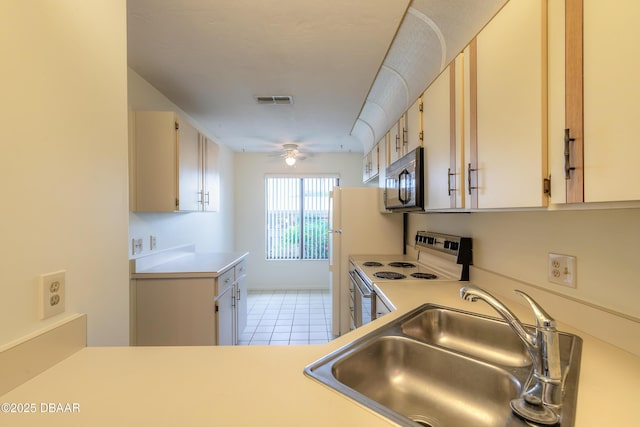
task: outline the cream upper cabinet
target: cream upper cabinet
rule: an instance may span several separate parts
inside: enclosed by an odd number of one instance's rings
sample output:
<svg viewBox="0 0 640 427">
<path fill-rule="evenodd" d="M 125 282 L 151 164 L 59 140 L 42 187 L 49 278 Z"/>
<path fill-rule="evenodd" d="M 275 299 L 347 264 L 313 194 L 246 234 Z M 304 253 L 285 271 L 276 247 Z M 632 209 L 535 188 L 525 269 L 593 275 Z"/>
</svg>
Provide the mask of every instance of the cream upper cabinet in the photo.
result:
<svg viewBox="0 0 640 427">
<path fill-rule="evenodd" d="M 404 149 L 403 153 L 405 154 L 422 145 L 423 118 L 422 111 L 422 99 L 418 98 L 414 103 L 407 111 L 404 116 L 403 125 L 404 123 L 403 130 L 405 132 L 404 143 Z"/>
<path fill-rule="evenodd" d="M 134 116 L 135 176 L 135 211 L 160 212 L 171 212 L 179 210 L 197 210 L 198 170 L 198 132 L 186 122 L 181 122 L 174 112 L 154 111 L 135 111 Z"/>
<path fill-rule="evenodd" d="M 544 192 L 544 180 L 547 176 L 546 47 L 546 0 L 519 0 L 508 3 L 481 32 L 471 46 L 467 79 L 469 91 L 469 104 L 465 115 L 469 132 L 469 149 L 467 165 L 467 191 L 471 191 L 468 208 L 514 208 L 547 206 L 548 198 Z"/>
<path fill-rule="evenodd" d="M 379 171 L 378 178 L 378 186 L 380 190 L 379 195 L 379 212 L 387 212 L 384 203 L 384 191 L 386 180 L 386 169 L 389 163 L 388 160 L 388 138 L 389 134 L 387 133 L 381 140 L 378 144 Z"/>
<path fill-rule="evenodd" d="M 380 165 L 379 158 L 379 145 L 382 143 L 378 143 L 372 147 L 368 153 L 363 157 L 363 182 L 368 182 L 378 177 Z M 383 137 L 383 142 L 385 139 Z"/>
<path fill-rule="evenodd" d="M 199 134 L 195 128 L 185 121 L 181 120 L 174 112 L 158 111 L 136 111 L 133 115 L 134 174 L 135 180 L 132 210 L 142 212 L 205 211 L 218 209 L 219 191 L 218 162 L 218 147 L 214 142 Z"/>
<path fill-rule="evenodd" d="M 203 135 L 200 135 L 200 146 L 198 151 L 201 158 L 199 162 L 201 179 L 199 178 L 200 187 L 199 196 L 200 205 L 203 211 L 215 212 L 219 210 L 220 196 L 219 159 L 219 149 L 218 144 Z"/>
<path fill-rule="evenodd" d="M 611 2 L 585 0 L 554 3 L 550 2 L 550 37 L 550 50 L 556 54 L 550 56 L 550 85 L 563 91 L 549 102 L 554 108 L 549 120 L 556 125 L 550 126 L 549 151 L 552 168 L 552 203 L 605 202 L 640 200 L 640 170 L 637 166 L 640 150 L 634 125 L 640 114 L 640 87 L 636 71 L 640 68 L 639 39 L 640 2 L 632 0 L 618 0 Z M 568 150 L 565 150 L 564 128 L 569 128 Z"/>
<path fill-rule="evenodd" d="M 393 125 L 389 131 L 389 143 L 388 148 L 389 164 L 390 164 L 401 158 L 403 154 L 402 135 L 401 122 L 399 121 Z"/>
<path fill-rule="evenodd" d="M 368 181 L 370 177 L 370 153 L 366 153 L 363 157 L 362 168 L 362 176 L 363 182 L 368 182 Z"/>
<path fill-rule="evenodd" d="M 463 87 L 462 82 L 464 57 L 461 53 L 452 64 L 443 71 L 424 93 L 422 99 L 425 157 L 426 165 L 425 169 L 426 209 L 439 209 L 462 208 L 464 199 L 462 186 L 464 171 L 463 163 L 462 128 Z"/>
</svg>

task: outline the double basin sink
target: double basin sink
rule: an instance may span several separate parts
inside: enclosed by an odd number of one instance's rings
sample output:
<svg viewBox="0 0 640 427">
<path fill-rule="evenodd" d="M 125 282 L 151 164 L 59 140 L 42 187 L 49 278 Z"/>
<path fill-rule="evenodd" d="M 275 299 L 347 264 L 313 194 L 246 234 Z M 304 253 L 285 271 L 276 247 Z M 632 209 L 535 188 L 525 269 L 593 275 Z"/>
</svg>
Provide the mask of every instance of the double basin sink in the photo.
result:
<svg viewBox="0 0 640 427">
<path fill-rule="evenodd" d="M 425 304 L 326 356 L 305 368 L 305 374 L 338 391 L 396 423 L 405 426 L 456 427 L 538 426 L 533 422 L 525 420 L 511 411 L 510 401 L 525 392 L 534 382 L 532 361 L 524 344 L 504 320 L 437 305 Z M 577 336 L 560 332 L 560 355 L 563 377 L 563 390 L 560 420 L 555 426 L 569 427 L 574 425 L 582 339 Z"/>
</svg>

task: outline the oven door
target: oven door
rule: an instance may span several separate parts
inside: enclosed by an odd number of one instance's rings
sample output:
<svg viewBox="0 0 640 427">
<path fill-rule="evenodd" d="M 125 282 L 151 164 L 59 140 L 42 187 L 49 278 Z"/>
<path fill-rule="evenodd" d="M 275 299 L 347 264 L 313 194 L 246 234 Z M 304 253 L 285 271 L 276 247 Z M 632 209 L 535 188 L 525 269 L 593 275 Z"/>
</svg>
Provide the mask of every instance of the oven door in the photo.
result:
<svg viewBox="0 0 640 427">
<path fill-rule="evenodd" d="M 371 289 L 359 275 L 356 271 L 353 270 L 349 272 L 351 283 L 354 290 L 353 299 L 354 303 L 352 312 L 354 324 L 356 328 L 368 323 L 372 321 L 372 293 Z"/>
</svg>

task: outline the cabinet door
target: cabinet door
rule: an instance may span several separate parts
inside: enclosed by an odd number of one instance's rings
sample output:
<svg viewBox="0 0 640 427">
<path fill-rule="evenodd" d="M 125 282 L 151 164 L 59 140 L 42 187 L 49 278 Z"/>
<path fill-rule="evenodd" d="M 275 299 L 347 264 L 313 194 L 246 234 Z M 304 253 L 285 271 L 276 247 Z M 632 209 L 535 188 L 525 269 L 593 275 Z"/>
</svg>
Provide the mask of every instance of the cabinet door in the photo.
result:
<svg viewBox="0 0 640 427">
<path fill-rule="evenodd" d="M 370 174 L 370 153 L 371 152 L 367 153 L 363 156 L 362 169 L 363 174 L 362 178 L 365 183 L 369 180 Z"/>
<path fill-rule="evenodd" d="M 577 169 L 569 171 L 566 193 L 554 183 L 552 198 L 553 202 L 603 202 L 640 200 L 640 170 L 637 166 L 637 160 L 640 156 L 640 144 L 636 144 L 637 134 L 634 124 L 640 113 L 638 101 L 640 95 L 637 74 L 640 64 L 638 52 L 640 3 L 633 0 L 618 0 L 614 2 L 586 1 L 566 1 L 566 20 L 557 27 L 563 28 L 566 39 L 566 56 L 562 62 L 556 61 L 566 67 L 566 78 L 559 83 L 565 84 L 566 96 L 565 127 L 570 129 L 570 137 L 577 139 L 571 142 L 569 166 Z M 551 176 L 557 176 L 562 184 L 565 177 L 563 135 L 559 129 L 550 138 L 550 153 L 554 167 Z M 581 82 L 582 98 L 571 95 L 576 91 L 570 84 L 576 81 Z M 583 112 L 583 123 L 569 123 L 575 116 Z M 557 72 L 557 81 L 565 75 Z M 562 5 L 554 5 L 560 9 Z"/>
<path fill-rule="evenodd" d="M 246 326 L 248 313 L 247 308 L 247 298 L 248 294 L 247 289 L 247 261 L 243 260 L 235 266 L 236 290 L 236 337 L 235 341 L 237 345 L 240 334 L 242 334 Z"/>
<path fill-rule="evenodd" d="M 387 211 L 384 204 L 384 190 L 386 178 L 386 168 L 388 165 L 387 156 L 388 140 L 386 135 L 378 144 L 379 171 L 378 176 L 378 186 L 380 189 L 379 196 L 379 200 L 378 207 L 380 212 L 386 213 Z"/>
<path fill-rule="evenodd" d="M 201 147 L 200 154 L 202 157 L 202 182 L 202 188 L 201 193 L 202 207 L 204 211 L 214 212 L 219 210 L 220 194 L 219 161 L 219 146 L 214 142 L 201 134 L 200 141 Z"/>
<path fill-rule="evenodd" d="M 377 143 L 371 150 L 371 178 L 375 178 L 379 176 L 380 164 L 380 160 L 379 147 L 380 143 Z"/>
<path fill-rule="evenodd" d="M 543 191 L 543 182 L 547 175 L 546 140 L 547 136 L 546 83 L 546 0 L 520 0 L 507 3 L 477 37 L 476 44 L 477 53 L 476 74 L 476 109 L 477 128 L 470 131 L 476 133 L 477 143 L 477 161 L 471 171 L 477 175 L 472 190 L 477 194 L 477 203 L 472 199 L 473 207 L 482 208 L 533 207 L 545 206 L 548 200 Z"/>
<path fill-rule="evenodd" d="M 461 154 L 461 115 L 457 113 L 462 104 L 461 82 L 462 70 L 462 54 L 428 87 L 423 96 L 424 145 L 426 153 L 425 183 L 426 189 L 426 209 L 437 209 L 458 208 L 462 207 L 462 191 L 459 187 L 462 176 L 461 166 L 458 161 Z"/>
<path fill-rule="evenodd" d="M 378 177 L 379 175 L 379 170 L 380 166 L 379 161 L 379 143 L 372 147 L 370 151 L 364 156 L 363 161 L 363 182 L 368 182 Z"/>
<path fill-rule="evenodd" d="M 196 211 L 201 210 L 201 195 L 199 191 L 201 182 L 200 167 L 200 147 L 198 131 L 186 121 L 178 121 L 178 153 L 177 157 L 178 167 L 178 210 L 185 211 Z"/>
<path fill-rule="evenodd" d="M 137 111 L 134 115 L 134 124 L 135 182 L 135 211 L 148 212 L 173 212 L 177 210 L 196 211 L 201 209 L 200 185 L 201 181 L 200 166 L 199 136 L 197 130 L 185 121 L 181 121 L 173 112 L 153 111 Z"/>
<path fill-rule="evenodd" d="M 640 146 L 637 142 L 637 130 L 634 125 L 640 114 L 640 86 L 638 78 L 640 59 L 638 44 L 640 33 L 638 22 L 640 15 L 640 3 L 633 0 L 619 0 L 607 5 L 600 1 L 584 1 L 584 138 L 585 202 L 594 202 L 630 200 L 640 200 L 640 168 L 636 165 L 640 155 Z"/>
<path fill-rule="evenodd" d="M 388 152 L 390 164 L 394 162 L 402 157 L 402 133 L 400 127 L 400 122 L 398 122 L 392 126 L 389 132 L 389 152 Z"/>
<path fill-rule="evenodd" d="M 412 106 L 407 111 L 405 115 L 404 125 L 406 131 L 405 154 L 413 150 L 419 146 L 422 146 L 422 142 L 421 138 L 423 127 L 423 118 L 421 108 L 422 99 L 418 98 Z"/>
<path fill-rule="evenodd" d="M 137 111 L 133 114 L 134 122 L 134 143 L 135 187 L 135 211 L 146 212 L 174 212 L 177 208 L 177 166 L 176 158 L 177 130 L 177 118 L 173 112 Z"/>
<path fill-rule="evenodd" d="M 235 303 L 234 288 L 233 285 L 222 290 L 220 294 L 216 297 L 218 334 L 217 345 L 235 345 L 235 336 L 234 307 Z"/>
<path fill-rule="evenodd" d="M 384 302 L 378 295 L 375 296 L 376 306 L 376 319 L 388 314 L 392 311 Z"/>
<path fill-rule="evenodd" d="M 137 345 L 214 345 L 216 341 L 214 295 L 214 281 L 210 279 L 138 279 L 135 284 L 136 304 L 136 317 L 135 321 Z"/>
</svg>

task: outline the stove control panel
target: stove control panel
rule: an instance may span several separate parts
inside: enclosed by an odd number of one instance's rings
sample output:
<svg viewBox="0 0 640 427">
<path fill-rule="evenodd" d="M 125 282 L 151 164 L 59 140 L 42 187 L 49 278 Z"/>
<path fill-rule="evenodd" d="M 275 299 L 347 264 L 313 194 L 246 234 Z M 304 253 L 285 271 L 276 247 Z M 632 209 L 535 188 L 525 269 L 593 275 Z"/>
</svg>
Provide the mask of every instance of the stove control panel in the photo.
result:
<svg viewBox="0 0 640 427">
<path fill-rule="evenodd" d="M 441 252 L 450 255 L 455 256 L 457 264 L 472 264 L 471 249 L 471 238 L 457 236 L 439 233 L 424 231 L 418 231 L 415 238 L 415 247 L 419 250 L 425 248 Z"/>
</svg>

